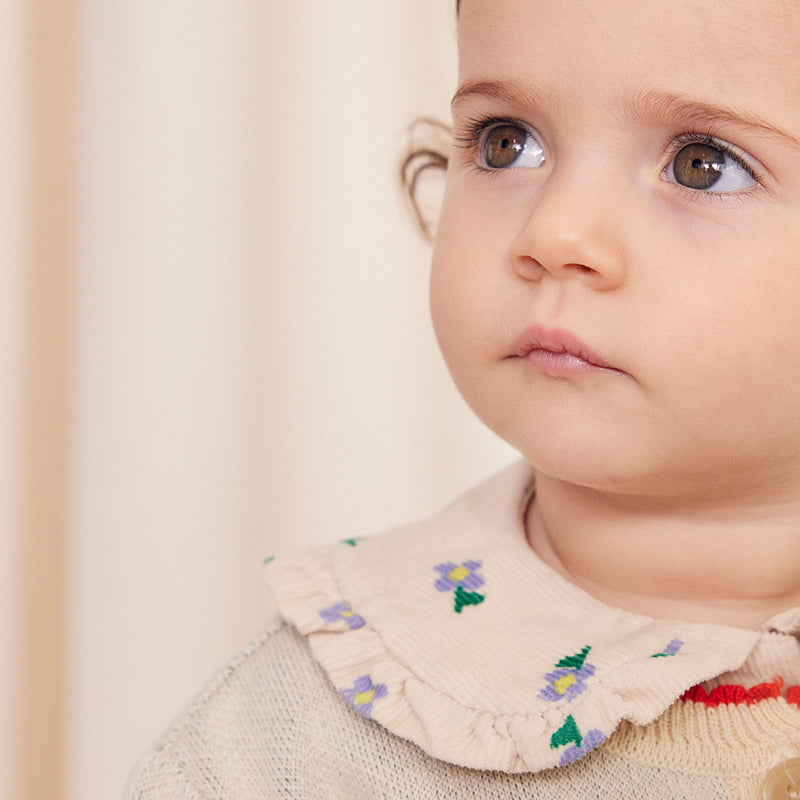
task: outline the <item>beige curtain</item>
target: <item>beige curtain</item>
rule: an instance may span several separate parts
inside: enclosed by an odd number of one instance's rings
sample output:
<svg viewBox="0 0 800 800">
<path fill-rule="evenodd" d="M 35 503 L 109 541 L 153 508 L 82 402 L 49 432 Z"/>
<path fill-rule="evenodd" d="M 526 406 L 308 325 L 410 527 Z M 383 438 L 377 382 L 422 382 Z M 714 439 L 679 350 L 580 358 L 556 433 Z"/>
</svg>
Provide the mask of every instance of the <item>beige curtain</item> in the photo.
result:
<svg viewBox="0 0 800 800">
<path fill-rule="evenodd" d="M 451 0 L 300 0 L 290 4 L 267 0 L 140 0 L 1 0 L 0 139 L 4 164 L 0 336 L 1 482 L 0 621 L 7 640 L 0 671 L 1 718 L 0 796 L 19 800 L 118 797 L 136 758 L 220 665 L 255 633 L 268 612 L 259 566 L 266 555 L 306 544 L 364 534 L 437 509 L 467 484 L 514 457 L 467 413 L 440 363 L 428 320 L 426 291 L 428 247 L 417 238 L 402 205 L 395 174 L 409 120 L 418 115 L 445 117 L 456 74 Z"/>
<path fill-rule="evenodd" d="M 0 561 L 2 630 L 5 638 L 0 671 L 2 714 L 2 794 L 8 798 L 59 796 L 67 771 L 66 727 L 68 620 L 66 612 L 70 544 L 68 530 L 71 360 L 73 352 L 74 225 L 74 165 L 72 158 L 75 116 L 75 7 L 69 0 L 27 5 L 9 1 L 3 3 L 0 136 L 3 158 L 0 248 L 3 263 L 0 308 L 0 437 L 0 517 L 3 527 Z"/>
</svg>

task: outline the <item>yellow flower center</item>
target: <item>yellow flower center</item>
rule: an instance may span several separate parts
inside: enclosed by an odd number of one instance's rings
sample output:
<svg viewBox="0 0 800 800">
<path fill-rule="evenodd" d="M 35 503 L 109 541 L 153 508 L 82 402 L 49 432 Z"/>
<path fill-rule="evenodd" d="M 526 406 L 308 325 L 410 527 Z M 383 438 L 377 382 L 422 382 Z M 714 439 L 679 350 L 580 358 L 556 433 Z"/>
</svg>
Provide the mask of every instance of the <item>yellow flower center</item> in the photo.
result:
<svg viewBox="0 0 800 800">
<path fill-rule="evenodd" d="M 375 696 L 375 690 L 371 689 L 365 692 L 360 692 L 355 694 L 354 703 L 357 706 L 361 705 L 365 705 L 373 701 Z"/>
<path fill-rule="evenodd" d="M 578 681 L 574 674 L 569 674 L 563 676 L 555 681 L 554 680 L 553 687 L 554 691 L 559 695 L 565 694 L 568 689 Z"/>
<path fill-rule="evenodd" d="M 345 618 L 352 617 L 354 616 L 354 612 L 351 610 L 345 610 L 341 612 L 341 616 Z"/>
<path fill-rule="evenodd" d="M 464 580 L 470 575 L 470 571 L 464 566 L 459 566 L 452 570 L 448 573 L 448 577 L 455 582 L 459 582 Z"/>
</svg>

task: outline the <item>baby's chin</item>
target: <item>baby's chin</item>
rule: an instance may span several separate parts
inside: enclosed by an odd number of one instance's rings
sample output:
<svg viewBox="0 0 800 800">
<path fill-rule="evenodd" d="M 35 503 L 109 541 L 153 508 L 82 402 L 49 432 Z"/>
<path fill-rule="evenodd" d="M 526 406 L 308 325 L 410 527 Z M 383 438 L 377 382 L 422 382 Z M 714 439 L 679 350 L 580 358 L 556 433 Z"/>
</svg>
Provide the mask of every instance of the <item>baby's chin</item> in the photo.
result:
<svg viewBox="0 0 800 800">
<path fill-rule="evenodd" d="M 615 493 L 635 493 L 646 489 L 652 492 L 660 482 L 654 472 L 654 465 L 634 454 L 616 451 L 608 444 L 590 437 L 581 437 L 577 432 L 567 437 L 557 430 L 532 431 L 527 438 L 505 434 L 501 428 L 494 428 L 494 432 L 508 443 L 530 464 L 537 474 L 562 482 L 600 491 Z"/>
<path fill-rule="evenodd" d="M 616 497 L 623 502 L 635 504 L 640 502 L 649 506 L 690 504 L 710 498 L 708 480 L 702 480 L 698 486 L 699 475 L 656 464 L 650 459 L 623 458 L 619 453 L 595 452 L 589 448 L 571 447 L 566 444 L 559 449 L 546 452 L 540 447 L 517 447 L 518 452 L 531 465 L 537 476 L 537 484 L 558 483 L 563 487 Z M 726 491 L 720 491 L 720 496 L 725 496 Z"/>
</svg>

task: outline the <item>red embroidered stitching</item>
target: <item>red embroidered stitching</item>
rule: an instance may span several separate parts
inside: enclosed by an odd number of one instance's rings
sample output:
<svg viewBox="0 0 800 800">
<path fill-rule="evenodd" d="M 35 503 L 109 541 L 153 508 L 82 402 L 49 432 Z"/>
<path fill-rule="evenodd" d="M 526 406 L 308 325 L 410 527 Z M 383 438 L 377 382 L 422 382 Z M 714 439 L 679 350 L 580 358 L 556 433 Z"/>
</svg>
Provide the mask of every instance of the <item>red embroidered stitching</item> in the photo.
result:
<svg viewBox="0 0 800 800">
<path fill-rule="evenodd" d="M 708 707 L 717 707 L 724 704 L 749 705 L 768 699 L 781 697 L 784 681 L 783 677 L 775 677 L 772 682 L 767 682 L 756 685 L 747 690 L 743 685 L 726 684 L 715 687 L 709 694 L 703 686 L 697 685 L 686 691 L 680 698 L 685 702 L 704 703 Z M 787 688 L 786 696 L 786 702 L 800 707 L 800 686 L 794 685 Z"/>
<path fill-rule="evenodd" d="M 800 686 L 796 685 L 788 687 L 786 694 L 786 699 L 787 703 L 800 707 Z"/>
</svg>

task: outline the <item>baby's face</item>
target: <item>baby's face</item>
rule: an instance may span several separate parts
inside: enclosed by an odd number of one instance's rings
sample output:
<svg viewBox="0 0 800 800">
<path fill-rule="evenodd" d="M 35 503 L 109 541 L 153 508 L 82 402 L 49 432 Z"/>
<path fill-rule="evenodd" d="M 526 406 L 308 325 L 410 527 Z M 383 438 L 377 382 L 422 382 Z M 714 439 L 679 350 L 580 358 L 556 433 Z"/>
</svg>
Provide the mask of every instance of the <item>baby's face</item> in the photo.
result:
<svg viewBox="0 0 800 800">
<path fill-rule="evenodd" d="M 793 0 L 462 0 L 459 26 L 460 84 L 454 103 L 455 137 L 432 271 L 432 310 L 441 347 L 459 388 L 478 415 L 546 474 L 598 488 L 681 497 L 800 486 L 800 4 Z"/>
</svg>

